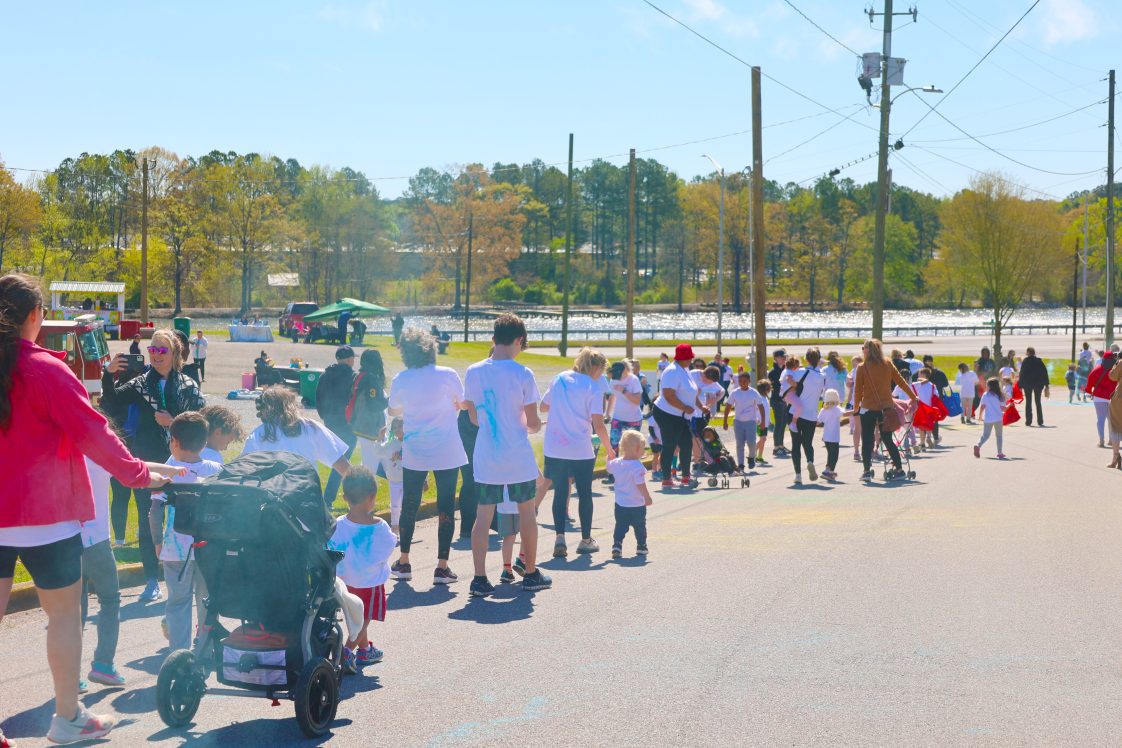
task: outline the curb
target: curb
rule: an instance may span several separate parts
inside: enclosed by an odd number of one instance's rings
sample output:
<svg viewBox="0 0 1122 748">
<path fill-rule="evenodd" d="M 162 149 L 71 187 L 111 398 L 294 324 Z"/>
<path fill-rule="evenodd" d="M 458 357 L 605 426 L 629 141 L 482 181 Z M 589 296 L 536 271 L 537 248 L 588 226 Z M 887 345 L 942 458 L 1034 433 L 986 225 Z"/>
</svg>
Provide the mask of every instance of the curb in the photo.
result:
<svg viewBox="0 0 1122 748">
<path fill-rule="evenodd" d="M 9 599 L 6 614 L 21 612 L 40 607 L 37 590 L 33 582 L 24 582 L 13 586 Z M 146 581 L 142 563 L 130 563 L 117 566 L 120 589 L 143 586 Z M 424 502 L 419 508 L 417 515 L 417 520 L 428 519 L 437 515 L 437 505 L 435 501 Z M 607 474 L 605 469 L 598 469 L 593 474 L 593 478 L 603 478 Z M 388 522 L 390 518 L 389 510 L 377 514 L 384 520 Z"/>
</svg>

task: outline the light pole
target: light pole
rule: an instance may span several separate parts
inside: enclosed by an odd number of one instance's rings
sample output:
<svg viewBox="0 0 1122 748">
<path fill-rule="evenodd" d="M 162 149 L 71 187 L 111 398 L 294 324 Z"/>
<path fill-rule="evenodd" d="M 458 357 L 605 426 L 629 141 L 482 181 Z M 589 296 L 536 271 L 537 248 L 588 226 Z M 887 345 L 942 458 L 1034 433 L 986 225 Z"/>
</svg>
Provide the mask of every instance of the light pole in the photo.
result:
<svg viewBox="0 0 1122 748">
<path fill-rule="evenodd" d="M 716 341 L 717 353 L 721 354 L 722 340 L 723 314 L 723 272 L 724 250 L 724 214 L 725 192 L 725 174 L 723 168 L 709 155 L 703 153 L 702 157 L 710 161 L 718 174 L 720 182 L 719 225 L 718 278 L 717 323 Z"/>
<path fill-rule="evenodd" d="M 879 107 L 881 111 L 878 152 L 878 184 L 876 208 L 873 262 L 872 315 L 872 338 L 881 339 L 883 334 L 884 286 L 885 239 L 888 198 L 888 182 L 887 171 L 889 127 L 891 106 L 895 99 L 892 97 L 888 77 L 888 60 L 890 53 L 890 22 L 886 22 L 884 61 L 882 73 L 882 93 Z M 897 95 L 917 90 L 929 93 L 943 93 L 931 85 L 918 88 L 909 88 Z M 887 13 L 891 13 L 890 5 Z"/>
<path fill-rule="evenodd" d="M 751 166 L 743 168 L 742 172 L 748 179 L 747 189 L 748 199 L 748 239 L 749 261 L 748 265 L 749 275 L 749 316 L 754 320 L 755 306 L 755 297 L 754 266 L 755 246 L 753 200 L 753 193 L 751 187 Z M 754 352 L 757 342 L 753 334 L 748 358 L 750 373 L 755 360 Z M 752 372 L 754 382 L 757 374 Z"/>
</svg>

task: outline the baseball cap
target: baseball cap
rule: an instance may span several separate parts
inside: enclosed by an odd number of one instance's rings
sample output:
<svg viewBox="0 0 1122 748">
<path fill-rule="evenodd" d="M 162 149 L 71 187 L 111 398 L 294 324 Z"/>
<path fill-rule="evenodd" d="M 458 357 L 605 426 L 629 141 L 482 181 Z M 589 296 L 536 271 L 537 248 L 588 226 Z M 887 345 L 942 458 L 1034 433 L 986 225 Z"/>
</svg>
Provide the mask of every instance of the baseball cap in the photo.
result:
<svg viewBox="0 0 1122 748">
<path fill-rule="evenodd" d="M 339 361 L 347 359 L 354 358 L 354 351 L 348 344 L 338 347 L 335 353 L 335 359 Z"/>
<path fill-rule="evenodd" d="M 691 360 L 695 357 L 692 348 L 689 344 L 680 344 L 675 347 L 674 361 Z"/>
<path fill-rule="evenodd" d="M 773 358 L 781 356 L 787 356 L 785 349 L 781 348 L 776 350 L 772 354 Z"/>
</svg>

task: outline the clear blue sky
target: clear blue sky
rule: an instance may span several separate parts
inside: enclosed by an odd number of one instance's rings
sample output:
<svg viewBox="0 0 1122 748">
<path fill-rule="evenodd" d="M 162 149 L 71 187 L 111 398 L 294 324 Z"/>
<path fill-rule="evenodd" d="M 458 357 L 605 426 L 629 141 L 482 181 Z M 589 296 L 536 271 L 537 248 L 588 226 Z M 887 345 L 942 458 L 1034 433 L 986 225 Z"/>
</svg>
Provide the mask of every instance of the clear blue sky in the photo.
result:
<svg viewBox="0 0 1122 748">
<path fill-rule="evenodd" d="M 0 67 L 5 113 L 0 120 L 0 157 L 9 167 L 50 168 L 69 155 L 159 145 L 186 156 L 217 149 L 261 152 L 336 167 L 351 166 L 374 178 L 408 176 L 425 166 L 444 168 L 475 161 L 565 161 L 568 132 L 575 132 L 577 160 L 606 156 L 621 164 L 629 147 L 645 150 L 750 129 L 749 70 L 638 0 L 466 1 L 345 0 L 296 2 L 64 2 L 41 0 L 6 7 Z M 878 111 L 868 108 L 856 81 L 857 59 L 778 0 L 652 0 L 655 4 L 778 80 L 853 118 L 787 155 L 779 155 L 842 119 L 765 79 L 763 93 L 764 125 L 809 118 L 764 130 L 765 175 L 781 182 L 805 180 L 875 151 Z M 938 109 L 970 134 L 981 135 L 1028 125 L 1106 99 L 1106 71 L 1119 63 L 1117 0 L 1043 0 L 1016 30 Z M 986 143 L 1031 166 L 1058 172 L 1102 171 L 1085 177 L 1050 174 L 1016 165 L 968 140 L 920 143 L 964 136 L 933 114 L 905 138 L 909 145 L 892 160 L 897 182 L 943 195 L 964 187 L 971 169 L 1000 169 L 1025 186 L 1060 196 L 1105 182 L 1106 103 L 1037 127 L 985 138 Z M 907 59 L 906 83 L 950 89 L 1031 4 L 1032 0 L 918 0 L 919 22 L 897 18 L 893 54 Z M 792 0 L 802 11 L 856 52 L 880 51 L 881 35 L 862 12 L 868 0 Z M 731 171 L 751 162 L 751 137 L 745 134 L 648 153 L 687 178 L 710 170 L 700 154 L 709 153 Z M 928 108 L 907 93 L 893 107 L 893 137 L 906 132 Z M 875 179 L 875 158 L 842 172 L 860 182 Z M 381 194 L 394 198 L 406 187 L 405 180 L 377 179 Z"/>
</svg>

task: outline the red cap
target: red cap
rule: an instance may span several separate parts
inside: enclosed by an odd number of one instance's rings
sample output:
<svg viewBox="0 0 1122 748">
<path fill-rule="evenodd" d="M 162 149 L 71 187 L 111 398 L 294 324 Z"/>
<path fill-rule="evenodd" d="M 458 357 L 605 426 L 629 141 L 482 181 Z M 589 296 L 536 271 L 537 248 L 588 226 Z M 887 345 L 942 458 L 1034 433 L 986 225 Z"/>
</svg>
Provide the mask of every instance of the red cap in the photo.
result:
<svg viewBox="0 0 1122 748">
<path fill-rule="evenodd" d="M 675 361 L 691 360 L 695 357 L 692 348 L 689 344 L 680 344 L 676 346 L 674 358 Z"/>
</svg>

